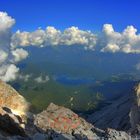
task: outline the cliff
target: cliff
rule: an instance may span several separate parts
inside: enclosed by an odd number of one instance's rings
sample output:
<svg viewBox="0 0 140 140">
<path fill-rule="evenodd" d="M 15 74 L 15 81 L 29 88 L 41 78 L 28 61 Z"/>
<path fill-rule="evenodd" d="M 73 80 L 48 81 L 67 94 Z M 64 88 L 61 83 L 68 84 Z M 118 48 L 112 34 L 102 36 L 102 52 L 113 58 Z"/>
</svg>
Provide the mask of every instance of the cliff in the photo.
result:
<svg viewBox="0 0 140 140">
<path fill-rule="evenodd" d="M 87 119 L 88 121 L 89 122 L 102 129 L 104 129 L 108 127 L 110 127 L 118 130 L 122 130 L 126 131 L 130 129 L 131 125 L 130 124 L 130 119 L 129 115 L 131 106 L 132 106 L 133 98 L 132 94 L 126 94 L 126 95 L 119 98 L 114 101 L 111 102 L 110 105 L 107 105 L 99 110 L 89 115 Z"/>
</svg>

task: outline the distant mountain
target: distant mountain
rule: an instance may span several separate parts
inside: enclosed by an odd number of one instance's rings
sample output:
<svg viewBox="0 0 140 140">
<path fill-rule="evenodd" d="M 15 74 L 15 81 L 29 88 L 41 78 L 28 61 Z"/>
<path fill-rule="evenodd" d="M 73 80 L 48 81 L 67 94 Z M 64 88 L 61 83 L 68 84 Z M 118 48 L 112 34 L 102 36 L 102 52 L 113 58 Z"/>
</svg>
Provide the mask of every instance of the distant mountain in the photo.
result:
<svg viewBox="0 0 140 140">
<path fill-rule="evenodd" d="M 19 66 L 21 66 L 23 73 L 25 69 L 29 67 L 31 63 L 34 66 L 36 66 L 36 70 L 42 71 L 45 72 L 45 71 L 50 74 L 61 75 L 65 75 L 63 74 L 69 75 L 73 77 L 92 77 L 97 80 L 104 80 L 108 78 L 113 75 L 116 75 L 124 73 L 126 74 L 130 74 L 134 73 L 138 75 L 139 71 L 137 71 L 136 66 L 139 62 L 140 54 L 132 54 L 116 53 L 115 55 L 112 53 L 103 53 L 89 50 L 85 51 L 81 46 L 73 46 L 69 47 L 63 46 L 61 46 L 57 47 L 48 47 L 40 49 L 38 48 L 31 47 L 27 48 L 28 52 L 30 53 L 30 57 L 20 63 Z"/>
</svg>

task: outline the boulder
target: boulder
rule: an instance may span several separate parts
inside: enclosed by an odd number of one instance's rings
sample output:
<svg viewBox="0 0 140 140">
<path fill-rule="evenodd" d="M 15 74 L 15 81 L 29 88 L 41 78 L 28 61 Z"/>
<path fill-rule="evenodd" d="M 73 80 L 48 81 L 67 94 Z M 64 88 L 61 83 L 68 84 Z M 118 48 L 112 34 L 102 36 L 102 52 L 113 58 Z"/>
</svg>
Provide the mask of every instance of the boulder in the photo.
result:
<svg viewBox="0 0 140 140">
<path fill-rule="evenodd" d="M 69 109 L 68 109 L 64 107 L 55 105 L 56 104 L 51 103 L 46 110 L 42 112 L 35 117 L 35 119 L 34 123 L 38 129 L 42 132 L 48 133 L 47 132 L 52 130 L 60 134 L 62 134 L 64 133 L 72 135 L 78 139 L 87 138 L 87 139 L 91 139 L 97 135 L 94 133 L 93 133 L 92 129 L 94 126 L 90 124 L 83 119 L 79 117 L 79 116 Z"/>
<path fill-rule="evenodd" d="M 25 125 L 23 121 L 22 123 L 22 118 L 21 120 L 20 116 L 18 116 L 12 113 L 10 109 L 8 108 L 4 109 L 6 108 L 0 108 L 0 130 L 2 130 L 1 133 L 3 130 L 3 134 L 10 135 L 15 135 L 26 136 L 24 128 L 24 124 Z"/>
<path fill-rule="evenodd" d="M 9 85 L 5 83 L 0 80 L 0 107 L 5 107 L 10 108 L 11 111 L 15 114 L 21 116 L 27 116 L 28 111 L 29 113 L 30 105 L 23 96 L 22 96 L 13 88 Z"/>
<path fill-rule="evenodd" d="M 129 140 L 130 139 L 131 140 L 131 136 L 126 133 L 126 132 L 114 130 L 115 129 L 109 129 L 109 127 L 106 131 L 105 138 L 108 140 Z"/>
</svg>

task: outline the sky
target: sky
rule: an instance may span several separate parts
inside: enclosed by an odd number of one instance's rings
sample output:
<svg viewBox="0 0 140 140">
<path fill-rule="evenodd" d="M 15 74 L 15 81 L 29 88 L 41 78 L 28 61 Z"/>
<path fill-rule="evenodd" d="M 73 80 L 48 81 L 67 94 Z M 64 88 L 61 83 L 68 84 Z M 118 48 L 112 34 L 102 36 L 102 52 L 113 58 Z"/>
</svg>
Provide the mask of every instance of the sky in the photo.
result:
<svg viewBox="0 0 140 140">
<path fill-rule="evenodd" d="M 29 75 L 25 76 L 20 74 L 20 69 L 17 64 L 21 61 L 31 56 L 25 48 L 33 46 L 40 48 L 49 46 L 53 47 L 66 46 L 64 47 L 73 46 L 81 46 L 84 50 L 97 51 L 101 53 L 126 53 L 140 54 L 140 32 L 139 34 L 140 26 L 139 28 L 140 23 L 139 16 L 140 10 L 139 6 L 140 4 L 139 0 L 99 0 L 33 0 L 23 0 L 25 1 L 17 0 L 11 0 L 13 1 L 3 0 L 5 1 L 0 0 L 0 78 L 4 81 L 10 81 L 14 80 L 18 78 L 29 77 Z M 46 81 L 49 79 L 45 76 L 44 80 Z M 39 80 L 41 79 L 39 76 Z"/>
<path fill-rule="evenodd" d="M 34 30 L 39 27 L 45 28 L 47 26 L 53 26 L 58 29 L 63 30 L 66 28 L 73 26 L 76 26 L 83 30 L 100 31 L 102 28 L 103 24 L 108 23 L 112 24 L 117 31 L 122 31 L 128 25 L 132 25 L 138 29 L 139 30 L 140 29 L 139 24 L 140 26 L 139 14 L 140 16 L 140 7 L 139 9 L 140 1 L 138 0 L 11 0 L 0 0 L 0 11 L 4 11 L 6 12 L 16 20 L 16 25 L 12 29 L 16 31 L 17 29 L 30 31 Z"/>
</svg>

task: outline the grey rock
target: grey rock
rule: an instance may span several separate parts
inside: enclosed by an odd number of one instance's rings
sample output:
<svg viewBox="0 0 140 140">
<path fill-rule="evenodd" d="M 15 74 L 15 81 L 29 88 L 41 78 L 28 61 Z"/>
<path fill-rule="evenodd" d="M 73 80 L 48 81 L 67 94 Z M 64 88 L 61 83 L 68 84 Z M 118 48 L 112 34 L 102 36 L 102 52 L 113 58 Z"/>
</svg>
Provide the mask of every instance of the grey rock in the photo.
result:
<svg viewBox="0 0 140 140">
<path fill-rule="evenodd" d="M 58 106 L 52 103 L 51 103 L 46 110 L 37 115 L 35 118 L 34 124 L 36 125 L 39 131 L 47 133 L 47 132 L 52 130 L 56 132 L 61 134 L 62 133 L 66 133 L 72 135 L 78 139 L 81 140 L 79 139 L 85 138 L 92 139 L 96 134 L 93 133 L 92 129 L 94 126 L 90 124 L 83 119 L 79 117 L 79 116 L 69 109 L 68 109 L 64 107 Z M 52 133 L 51 134 L 52 136 Z"/>
<path fill-rule="evenodd" d="M 139 131 L 140 125 L 140 84 L 139 84 L 135 87 L 135 91 L 133 95 L 133 102 L 130 112 L 129 116 L 130 115 L 131 130 L 131 131 L 135 133 L 139 133 L 140 135 L 140 129 Z"/>
<path fill-rule="evenodd" d="M 129 114 L 132 103 L 132 95 L 130 94 L 126 94 L 128 95 L 123 96 L 120 98 L 112 102 L 111 104 L 104 107 L 100 110 L 88 116 L 87 120 L 95 126 L 102 129 L 111 128 L 119 130 L 129 130 L 131 126 L 130 125 L 130 121 Z"/>
<path fill-rule="evenodd" d="M 108 129 L 106 130 L 106 134 L 105 138 L 108 140 L 127 140 L 131 139 L 131 136 L 126 133 L 126 132 L 114 130 L 115 129 Z"/>
</svg>

